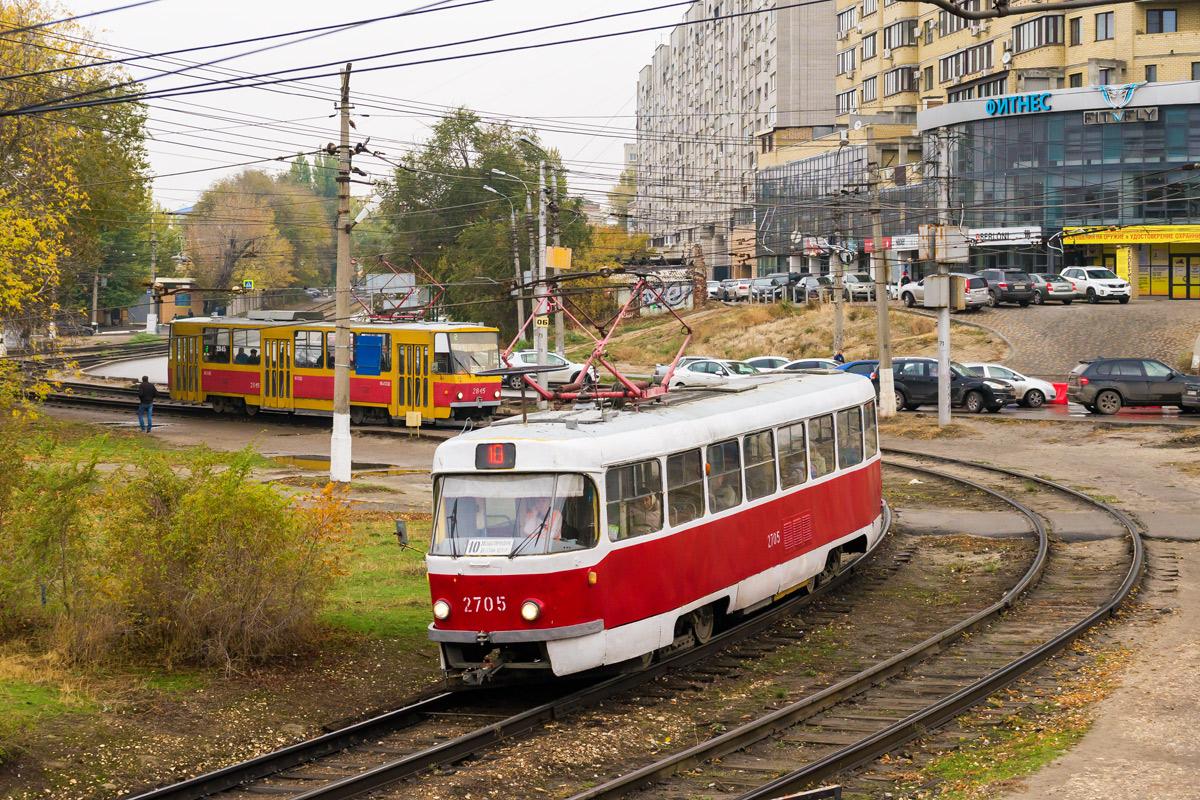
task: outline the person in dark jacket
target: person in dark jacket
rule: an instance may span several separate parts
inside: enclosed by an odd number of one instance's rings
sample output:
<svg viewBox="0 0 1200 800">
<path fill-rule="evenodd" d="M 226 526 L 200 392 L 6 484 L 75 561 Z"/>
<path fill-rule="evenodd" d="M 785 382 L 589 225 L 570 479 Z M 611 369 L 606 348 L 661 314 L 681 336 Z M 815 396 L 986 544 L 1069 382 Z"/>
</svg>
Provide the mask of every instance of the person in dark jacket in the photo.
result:
<svg viewBox="0 0 1200 800">
<path fill-rule="evenodd" d="M 153 403 L 158 394 L 156 387 L 149 381 L 147 376 L 143 376 L 137 390 L 139 403 L 137 409 L 138 424 L 141 431 L 149 433 L 152 428 L 152 419 Z"/>
</svg>

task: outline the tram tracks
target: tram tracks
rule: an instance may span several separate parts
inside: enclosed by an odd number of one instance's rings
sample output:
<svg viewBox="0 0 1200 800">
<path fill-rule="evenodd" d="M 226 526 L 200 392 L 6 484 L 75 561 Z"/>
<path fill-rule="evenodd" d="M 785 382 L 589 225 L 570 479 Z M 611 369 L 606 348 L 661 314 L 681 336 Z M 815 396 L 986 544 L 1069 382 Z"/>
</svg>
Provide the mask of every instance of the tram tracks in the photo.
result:
<svg viewBox="0 0 1200 800">
<path fill-rule="evenodd" d="M 891 450 L 890 465 L 932 476 L 969 481 L 920 464 L 924 461 L 1022 482 L 1029 494 L 1032 488 L 1107 514 L 1116 536 L 1108 538 L 1048 539 L 1044 521 L 1034 521 L 1043 545 L 1021 584 L 994 605 L 916 647 L 811 696 L 747 722 L 737 728 L 574 795 L 571 800 L 640 796 L 660 798 L 737 798 L 743 800 L 778 797 L 811 786 L 868 763 L 928 731 L 935 730 L 1024 675 L 1112 613 L 1136 586 L 1144 556 L 1138 529 L 1123 512 L 1054 481 L 1001 468 L 907 451 Z M 969 482 L 995 496 L 996 490 L 973 480 Z M 1029 514 L 1035 513 L 1021 502 L 1005 498 Z"/>
<path fill-rule="evenodd" d="M 774 797 L 866 763 L 922 733 L 948 721 L 1037 665 L 1113 610 L 1135 585 L 1142 556 L 1136 528 L 1122 513 L 1051 481 L 947 458 L 942 464 L 1019 479 L 1107 514 L 1129 539 L 1099 539 L 1107 559 L 1088 590 L 1080 589 L 1084 561 L 1067 552 L 1058 540 L 1051 541 L 1041 514 L 984 483 L 940 472 L 914 460 L 925 456 L 895 451 L 888 465 L 972 486 L 1011 506 L 1026 518 L 1038 543 L 1032 560 L 999 600 L 961 620 L 929 619 L 937 631 L 917 644 L 834 682 L 697 744 L 576 794 L 576 798 L 623 797 L 652 786 L 647 797 Z M 477 692 L 471 697 L 448 693 L 432 706 L 397 711 L 351 730 L 344 730 L 178 784 L 138 796 L 139 800 L 273 795 L 307 799 L 359 797 L 476 756 L 523 737 L 533 746 L 559 733 L 528 739 L 528 735 L 603 703 L 625 704 L 668 701 L 688 691 L 703 692 L 709 684 L 743 668 L 747 661 L 782 646 L 805 647 L 805 630 L 778 625 L 800 609 L 850 579 L 847 572 L 813 597 L 794 598 L 716 638 L 708 646 L 676 653 L 640 673 L 620 675 L 494 719 L 512 709 Z M 812 622 L 836 618 L 852 600 L 830 599 Z M 484 779 L 491 767 L 475 765 L 460 772 Z M 912 554 L 901 551 L 891 569 L 900 569 Z M 402 794 L 408 797 L 416 787 L 406 782 Z M 969 645 L 961 636 L 972 631 Z"/>
</svg>

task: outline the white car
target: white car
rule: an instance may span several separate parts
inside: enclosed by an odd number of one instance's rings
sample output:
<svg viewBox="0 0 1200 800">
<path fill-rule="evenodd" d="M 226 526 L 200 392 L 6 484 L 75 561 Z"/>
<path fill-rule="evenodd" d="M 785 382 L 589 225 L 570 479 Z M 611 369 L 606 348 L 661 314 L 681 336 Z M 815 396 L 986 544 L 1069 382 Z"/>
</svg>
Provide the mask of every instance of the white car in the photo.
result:
<svg viewBox="0 0 1200 800">
<path fill-rule="evenodd" d="M 967 310 L 977 310 L 989 305 L 989 294 L 987 281 L 980 276 L 966 273 L 950 273 L 964 278 L 966 283 L 965 294 L 965 304 Z M 905 306 L 911 308 L 918 305 L 922 305 L 924 301 L 924 286 L 926 277 L 903 285 L 899 289 L 899 296 Z"/>
<path fill-rule="evenodd" d="M 558 369 L 538 374 L 545 376 L 549 384 L 566 384 L 575 382 L 583 368 L 582 364 L 573 362 L 554 353 L 547 353 L 545 357 L 547 365 L 558 367 Z M 537 351 L 531 350 L 513 352 L 509 358 L 509 366 L 513 367 L 532 366 L 539 365 Z M 504 378 L 505 384 L 511 388 L 520 388 L 523 378 L 517 374 Z M 589 371 L 594 383 L 598 377 L 596 369 L 593 365 Z"/>
<path fill-rule="evenodd" d="M 1068 267 L 1061 272 L 1060 276 L 1070 282 L 1078 295 L 1086 298 L 1089 303 L 1096 303 L 1103 299 L 1115 299 L 1122 304 L 1128 303 L 1131 297 L 1131 288 L 1128 282 L 1120 278 L 1109 269 L 1098 267 Z"/>
<path fill-rule="evenodd" d="M 705 386 L 720 385 L 733 378 L 761 374 L 759 370 L 744 362 L 709 359 L 702 359 L 683 366 L 673 375 L 669 385 L 671 389 L 690 386 Z"/>
<path fill-rule="evenodd" d="M 807 359 L 800 359 L 787 363 L 777 371 L 792 371 L 810 369 L 823 369 L 836 370 L 841 365 L 832 359 L 816 358 L 809 358 Z"/>
<path fill-rule="evenodd" d="M 1036 408 L 1056 399 L 1056 392 L 1052 383 L 1039 379 L 1026 376 L 1010 368 L 995 363 L 969 363 L 962 365 L 966 371 L 975 376 L 1002 380 L 1012 384 L 1015 398 L 1018 404 L 1025 407 Z"/>
<path fill-rule="evenodd" d="M 783 367 L 792 360 L 791 359 L 779 356 L 761 356 L 744 360 L 745 363 L 750 365 L 761 371 L 766 371 L 775 370 Z"/>
<path fill-rule="evenodd" d="M 845 299 L 852 300 L 872 300 L 875 296 L 875 286 L 873 278 L 868 273 L 846 273 L 843 277 L 843 290 Z"/>
</svg>

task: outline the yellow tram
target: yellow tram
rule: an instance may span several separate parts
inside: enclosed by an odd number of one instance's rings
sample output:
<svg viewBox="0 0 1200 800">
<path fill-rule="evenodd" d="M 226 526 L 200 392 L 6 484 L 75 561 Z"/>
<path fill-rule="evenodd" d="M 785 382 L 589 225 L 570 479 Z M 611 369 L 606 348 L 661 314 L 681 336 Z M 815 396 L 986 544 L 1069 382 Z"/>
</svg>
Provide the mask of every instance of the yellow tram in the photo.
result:
<svg viewBox="0 0 1200 800">
<path fill-rule="evenodd" d="M 171 399 L 184 402 L 209 403 L 217 412 L 254 414 L 261 410 L 284 412 L 333 412 L 334 325 L 308 312 L 252 312 L 248 317 L 209 317 L 178 319 L 171 323 L 168 375 Z M 501 379 L 475 373 L 498 368 L 498 329 L 470 323 L 437 322 L 365 323 L 352 324 L 350 394 L 352 423 L 408 420 L 408 413 L 419 413 L 423 421 L 489 417 L 500 404 Z"/>
</svg>

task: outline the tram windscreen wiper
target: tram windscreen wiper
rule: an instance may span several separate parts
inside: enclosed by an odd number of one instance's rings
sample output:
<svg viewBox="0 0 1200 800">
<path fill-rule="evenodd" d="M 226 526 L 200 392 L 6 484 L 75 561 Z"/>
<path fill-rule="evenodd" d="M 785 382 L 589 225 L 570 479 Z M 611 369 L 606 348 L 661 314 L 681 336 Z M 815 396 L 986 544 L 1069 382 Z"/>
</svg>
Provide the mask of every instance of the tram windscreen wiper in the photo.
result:
<svg viewBox="0 0 1200 800">
<path fill-rule="evenodd" d="M 540 538 L 545 529 L 546 524 L 554 508 L 555 501 L 557 497 L 558 479 L 554 477 L 551 494 L 547 508 L 536 529 L 525 536 L 510 552 L 508 557 L 510 560 L 516 557 L 529 541 L 535 541 Z"/>
</svg>

